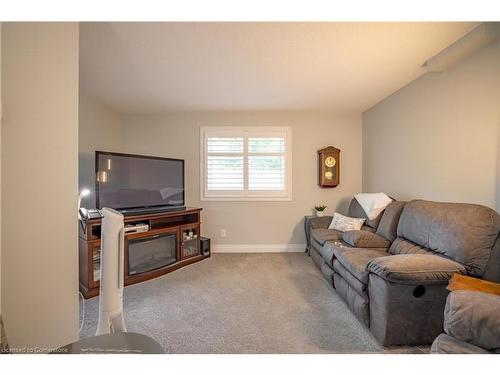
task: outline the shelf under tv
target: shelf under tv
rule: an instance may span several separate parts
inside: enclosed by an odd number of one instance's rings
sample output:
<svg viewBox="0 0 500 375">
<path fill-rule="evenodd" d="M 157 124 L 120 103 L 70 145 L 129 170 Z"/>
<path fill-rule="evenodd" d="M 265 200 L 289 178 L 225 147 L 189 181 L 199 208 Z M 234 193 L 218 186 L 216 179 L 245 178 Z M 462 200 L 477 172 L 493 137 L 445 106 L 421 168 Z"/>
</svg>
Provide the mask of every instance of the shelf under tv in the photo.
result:
<svg viewBox="0 0 500 375">
<path fill-rule="evenodd" d="M 148 224 L 150 230 L 143 232 L 126 233 L 125 238 L 125 286 L 148 280 L 166 274 L 184 266 L 204 259 L 208 256 L 202 255 L 200 244 L 201 234 L 200 230 L 201 226 L 200 216 L 201 208 L 187 208 L 183 210 L 167 211 L 126 216 L 124 220 L 125 224 L 144 223 Z M 86 299 L 99 295 L 99 276 L 101 237 L 101 219 L 88 220 L 84 226 L 80 225 L 79 246 L 79 268 L 80 290 Z M 160 246 L 170 244 L 169 251 L 175 260 L 164 266 L 139 273 L 134 273 L 133 268 L 129 264 L 130 259 L 129 246 L 132 247 L 136 258 L 140 256 L 141 246 L 134 248 L 134 244 L 147 243 L 144 251 L 150 251 L 154 244 L 155 239 L 159 240 L 163 238 L 164 242 Z"/>
<path fill-rule="evenodd" d="M 143 215 L 160 213 L 167 212 L 185 211 L 187 207 L 183 206 L 161 206 L 157 207 L 152 207 L 134 208 L 118 210 L 125 216 L 130 216 Z"/>
</svg>

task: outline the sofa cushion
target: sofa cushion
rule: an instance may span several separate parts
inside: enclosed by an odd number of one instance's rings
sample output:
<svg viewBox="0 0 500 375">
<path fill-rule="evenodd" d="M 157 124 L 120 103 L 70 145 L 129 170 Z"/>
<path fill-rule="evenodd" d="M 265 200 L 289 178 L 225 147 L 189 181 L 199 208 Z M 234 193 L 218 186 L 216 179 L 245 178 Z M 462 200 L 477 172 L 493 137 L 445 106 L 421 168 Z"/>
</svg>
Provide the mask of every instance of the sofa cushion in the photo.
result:
<svg viewBox="0 0 500 375">
<path fill-rule="evenodd" d="M 464 264 L 469 274 L 481 276 L 489 259 L 492 247 L 500 230 L 500 216 L 493 210 L 482 205 L 459 203 L 447 203 L 418 200 L 406 203 L 400 218 L 397 231 L 398 237 L 402 237 L 414 243 L 427 248 L 451 258 L 460 263 Z"/>
<path fill-rule="evenodd" d="M 500 284 L 500 232 L 496 240 L 491 252 L 490 257 L 487 264 L 485 268 L 484 274 L 482 276 L 483 279 L 495 282 Z"/>
<path fill-rule="evenodd" d="M 387 248 L 390 246 L 390 242 L 383 237 L 375 233 L 370 232 L 362 230 L 355 230 L 351 231 L 347 231 L 342 234 L 342 238 L 345 242 L 354 247 L 367 248 Z"/>
<path fill-rule="evenodd" d="M 365 212 L 359 203 L 355 198 L 353 198 L 350 203 L 347 216 L 352 217 L 365 219 L 365 224 L 370 227 L 376 229 L 382 217 L 383 213 L 379 214 L 375 219 L 371 220 L 368 218 Z"/>
<path fill-rule="evenodd" d="M 328 228 L 329 224 L 331 223 L 332 217 L 333 216 L 322 216 L 320 217 L 312 217 L 306 222 L 308 223 L 309 229 L 322 228 Z"/>
<path fill-rule="evenodd" d="M 340 239 L 342 236 L 342 232 L 333 229 L 321 228 L 311 229 L 311 237 L 315 240 L 322 246 L 323 246 L 326 241 L 334 241 Z"/>
<path fill-rule="evenodd" d="M 362 230 L 367 231 L 372 233 L 376 233 L 376 229 L 371 227 L 364 224 L 363 225 L 361 229 Z"/>
<path fill-rule="evenodd" d="M 318 267 L 325 278 L 328 282 L 328 284 L 333 286 L 333 274 L 334 272 L 331 265 L 328 265 L 324 259 L 318 251 L 314 248 L 312 248 L 311 251 L 311 257 L 316 266 Z"/>
<path fill-rule="evenodd" d="M 444 329 L 447 334 L 456 338 L 462 341 L 468 342 L 488 350 L 495 350 L 500 348 L 500 296 L 480 292 L 460 290 L 461 291 L 454 291 L 448 295 L 444 315 Z"/>
<path fill-rule="evenodd" d="M 360 295 L 367 298 L 366 299 L 368 302 L 367 291 L 368 285 L 362 282 L 352 275 L 338 260 L 334 260 L 333 265 L 334 273 L 340 276 Z"/>
<path fill-rule="evenodd" d="M 404 207 L 407 202 L 401 201 L 393 201 L 386 207 L 383 213 L 379 224 L 377 228 L 377 233 L 392 242 L 396 239 L 397 235 L 397 229 L 400 217 Z"/>
<path fill-rule="evenodd" d="M 416 254 L 423 254 L 436 255 L 433 251 L 402 238 L 396 238 L 389 249 L 389 252 L 393 255 Z"/>
<path fill-rule="evenodd" d="M 368 326 L 369 324 L 369 303 L 368 298 L 365 294 L 361 295 L 356 292 L 352 287 L 350 283 L 343 278 L 338 274 L 334 273 L 333 277 L 334 283 L 335 288 L 337 292 L 343 299 L 348 305 L 351 310 L 358 319 L 364 324 Z"/>
<path fill-rule="evenodd" d="M 340 262 L 344 268 L 345 268 L 355 277 L 364 284 L 368 284 L 368 277 L 369 273 L 367 270 L 367 264 L 372 260 L 376 258 L 389 256 L 385 249 L 376 249 L 348 247 L 344 245 L 339 244 L 334 247 L 334 257 L 335 255 L 334 268 L 335 266 L 335 261 Z"/>
<path fill-rule="evenodd" d="M 465 270 L 464 266 L 450 259 L 438 255 L 416 254 L 408 254 L 404 255 L 392 255 L 388 257 L 380 258 L 371 260 L 367 267 L 368 271 L 375 274 L 388 281 L 405 284 L 421 284 L 444 283 L 451 278 L 454 273 L 464 274 Z"/>
<path fill-rule="evenodd" d="M 330 241 L 328 241 L 316 251 L 318 251 L 318 252 L 327 264 L 332 268 L 333 268 L 333 263 L 334 253 L 335 243 Z"/>
</svg>

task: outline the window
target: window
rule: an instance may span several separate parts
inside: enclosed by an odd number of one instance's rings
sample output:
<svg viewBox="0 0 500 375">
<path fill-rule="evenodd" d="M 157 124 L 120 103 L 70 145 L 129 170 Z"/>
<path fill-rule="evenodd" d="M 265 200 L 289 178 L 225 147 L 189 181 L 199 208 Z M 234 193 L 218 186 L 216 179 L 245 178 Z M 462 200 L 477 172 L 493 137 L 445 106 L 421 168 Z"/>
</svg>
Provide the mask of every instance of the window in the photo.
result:
<svg viewBox="0 0 500 375">
<path fill-rule="evenodd" d="M 202 127 L 200 132 L 201 148 L 201 200 L 291 200 L 291 130 L 287 127 L 265 127 Z"/>
</svg>

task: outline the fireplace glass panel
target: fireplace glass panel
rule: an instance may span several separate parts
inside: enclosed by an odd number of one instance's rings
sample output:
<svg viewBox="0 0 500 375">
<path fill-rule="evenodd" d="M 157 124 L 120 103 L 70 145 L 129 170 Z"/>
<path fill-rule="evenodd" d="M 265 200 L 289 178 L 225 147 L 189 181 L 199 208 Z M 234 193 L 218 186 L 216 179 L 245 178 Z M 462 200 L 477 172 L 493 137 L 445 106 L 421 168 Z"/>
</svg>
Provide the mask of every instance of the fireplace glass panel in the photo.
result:
<svg viewBox="0 0 500 375">
<path fill-rule="evenodd" d="M 139 274 L 161 268 L 176 262 L 176 234 L 164 234 L 146 238 L 130 239 L 128 242 L 128 251 L 129 275 Z"/>
</svg>

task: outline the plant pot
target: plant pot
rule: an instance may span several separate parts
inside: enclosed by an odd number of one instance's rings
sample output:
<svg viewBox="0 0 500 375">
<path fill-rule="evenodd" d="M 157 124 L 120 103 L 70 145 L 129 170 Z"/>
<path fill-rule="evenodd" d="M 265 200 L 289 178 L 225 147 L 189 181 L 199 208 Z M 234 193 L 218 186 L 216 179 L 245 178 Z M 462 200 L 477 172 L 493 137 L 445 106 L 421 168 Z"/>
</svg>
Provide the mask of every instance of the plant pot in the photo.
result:
<svg viewBox="0 0 500 375">
<path fill-rule="evenodd" d="M 315 213 L 317 217 L 321 217 L 324 216 L 324 211 L 315 211 Z"/>
</svg>

